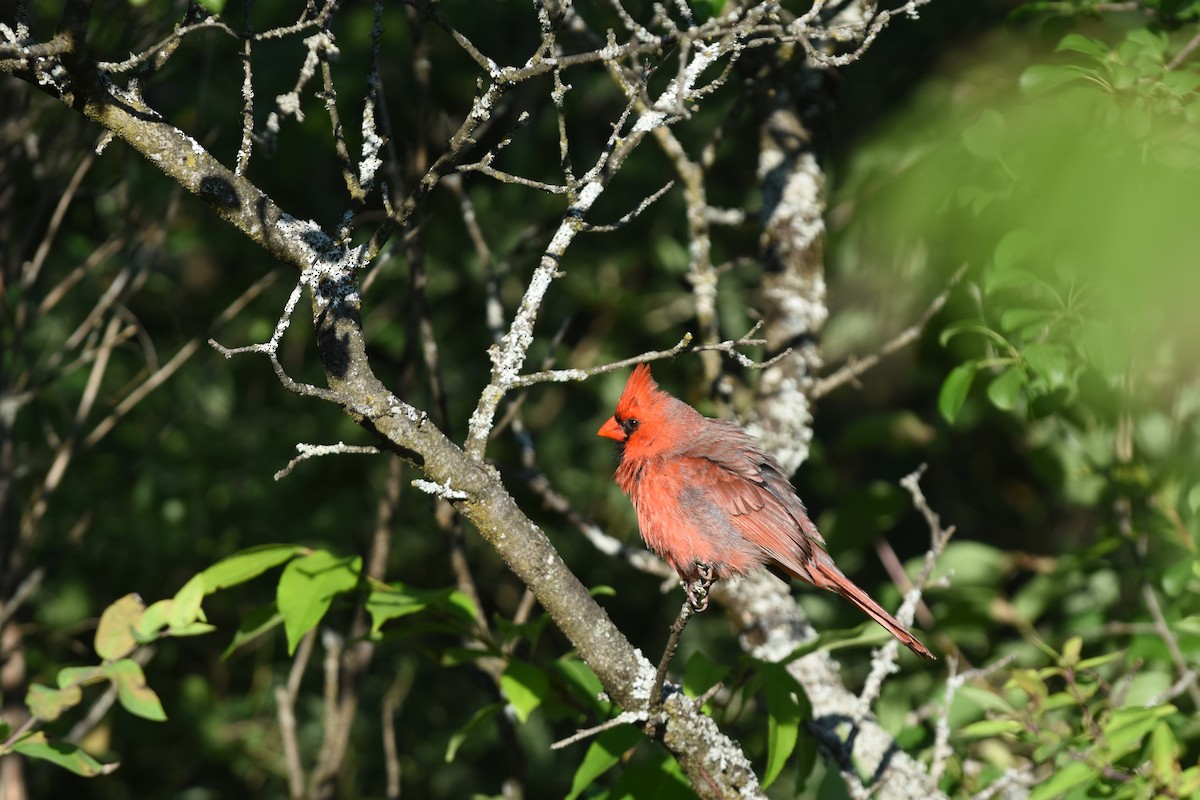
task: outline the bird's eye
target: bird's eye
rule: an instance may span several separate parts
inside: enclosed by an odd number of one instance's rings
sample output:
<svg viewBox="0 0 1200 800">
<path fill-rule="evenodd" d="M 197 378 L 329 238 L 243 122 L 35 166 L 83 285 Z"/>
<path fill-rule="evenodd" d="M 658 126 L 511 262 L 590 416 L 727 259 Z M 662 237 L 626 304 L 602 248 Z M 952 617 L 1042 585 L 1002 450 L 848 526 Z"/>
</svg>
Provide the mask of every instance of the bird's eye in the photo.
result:
<svg viewBox="0 0 1200 800">
<path fill-rule="evenodd" d="M 634 418 L 630 418 L 628 419 L 621 419 L 618 423 L 626 435 L 628 436 L 637 429 L 640 423 L 638 419 Z"/>
</svg>

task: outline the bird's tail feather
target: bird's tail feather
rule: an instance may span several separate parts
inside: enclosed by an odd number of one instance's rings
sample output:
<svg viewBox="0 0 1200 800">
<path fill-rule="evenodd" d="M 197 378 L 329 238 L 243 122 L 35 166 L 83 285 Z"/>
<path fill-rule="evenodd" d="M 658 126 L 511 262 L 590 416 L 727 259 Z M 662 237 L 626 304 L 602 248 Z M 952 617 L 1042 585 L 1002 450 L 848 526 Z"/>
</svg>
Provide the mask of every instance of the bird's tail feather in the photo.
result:
<svg viewBox="0 0 1200 800">
<path fill-rule="evenodd" d="M 884 628 L 903 644 L 919 656 L 929 659 L 935 659 L 934 655 L 909 631 L 894 617 L 885 610 L 864 591 L 843 574 L 828 558 L 822 560 L 819 555 L 807 565 L 815 586 L 833 590 L 857 606 Z"/>
</svg>

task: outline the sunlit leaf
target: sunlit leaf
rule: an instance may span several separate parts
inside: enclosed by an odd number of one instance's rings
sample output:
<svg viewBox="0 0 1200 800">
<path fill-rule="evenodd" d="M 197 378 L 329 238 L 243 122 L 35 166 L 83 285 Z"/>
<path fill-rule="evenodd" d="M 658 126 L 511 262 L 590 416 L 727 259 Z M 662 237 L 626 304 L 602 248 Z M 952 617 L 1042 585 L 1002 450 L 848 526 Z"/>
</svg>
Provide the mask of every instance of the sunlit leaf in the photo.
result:
<svg viewBox="0 0 1200 800">
<path fill-rule="evenodd" d="M 319 550 L 289 562 L 281 575 L 276 594 L 276 604 L 284 619 L 289 654 L 293 653 L 301 638 L 319 623 L 329 609 L 335 596 L 353 589 L 357 586 L 361 571 L 362 557 L 339 557 L 327 551 Z"/>
<path fill-rule="evenodd" d="M 304 551 L 301 546 L 287 544 L 266 544 L 247 549 L 223 559 L 200 573 L 204 583 L 205 592 L 209 594 L 217 590 L 244 583 L 285 562 Z"/>
<path fill-rule="evenodd" d="M 131 713 L 149 720 L 163 721 L 167 718 L 157 694 L 147 685 L 144 673 L 140 665 L 128 658 L 105 665 L 104 670 L 107 676 L 117 688 L 118 700 L 125 709 Z"/>
<path fill-rule="evenodd" d="M 25 703 L 32 715 L 36 718 L 47 722 L 56 720 L 67 709 L 79 704 L 82 699 L 81 689 L 77 686 L 71 686 L 61 689 L 55 689 L 36 683 L 32 683 L 26 693 Z"/>
<path fill-rule="evenodd" d="M 501 677 L 501 690 L 513 708 L 520 722 L 526 722 L 530 714 L 539 707 L 550 694 L 550 683 L 545 673 L 534 665 L 517 660 L 511 660 Z"/>
<path fill-rule="evenodd" d="M 139 646 L 135 633 L 146 607 L 137 594 L 128 594 L 107 607 L 101 615 L 94 639 L 95 650 L 102 659 L 111 660 L 123 658 Z"/>
<path fill-rule="evenodd" d="M 93 777 L 109 774 L 119 767 L 118 763 L 103 764 L 76 745 L 58 741 L 52 742 L 48 741 L 43 731 L 38 731 L 24 738 L 12 747 L 12 751 L 28 758 L 49 762 L 83 777 Z"/>
</svg>

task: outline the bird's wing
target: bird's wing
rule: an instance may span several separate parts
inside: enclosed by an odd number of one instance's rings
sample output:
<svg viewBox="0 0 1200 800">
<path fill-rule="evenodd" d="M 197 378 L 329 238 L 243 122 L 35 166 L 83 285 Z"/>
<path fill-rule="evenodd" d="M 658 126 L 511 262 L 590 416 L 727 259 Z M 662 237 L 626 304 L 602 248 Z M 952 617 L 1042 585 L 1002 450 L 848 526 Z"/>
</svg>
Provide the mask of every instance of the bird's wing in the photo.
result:
<svg viewBox="0 0 1200 800">
<path fill-rule="evenodd" d="M 794 576 L 811 580 L 805 563 L 814 559 L 814 546 L 824 548 L 824 540 L 808 516 L 802 503 L 776 461 L 761 450 L 757 442 L 739 427 L 730 423 L 722 423 L 718 436 L 704 437 L 690 448 L 686 457 L 700 462 L 691 472 L 704 482 L 703 490 L 717 507 L 727 515 L 731 525 L 745 538 L 756 545 L 774 562 Z"/>
</svg>

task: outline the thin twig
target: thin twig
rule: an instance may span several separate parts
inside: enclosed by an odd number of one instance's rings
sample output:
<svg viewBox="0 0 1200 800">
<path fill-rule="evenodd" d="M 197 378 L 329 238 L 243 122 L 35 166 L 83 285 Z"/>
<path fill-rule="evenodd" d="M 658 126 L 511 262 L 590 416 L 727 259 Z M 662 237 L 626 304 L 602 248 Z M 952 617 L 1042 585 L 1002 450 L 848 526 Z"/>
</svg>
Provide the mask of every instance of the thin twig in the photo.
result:
<svg viewBox="0 0 1200 800">
<path fill-rule="evenodd" d="M 818 381 L 811 392 L 812 399 L 818 399 L 847 383 L 853 382 L 888 356 L 917 340 L 927 324 L 944 306 L 950 293 L 959 282 L 967 270 L 965 263 L 957 269 L 950 279 L 945 289 L 936 296 L 917 320 L 886 343 L 876 352 L 860 359 L 852 359 L 832 374 Z"/>
</svg>

